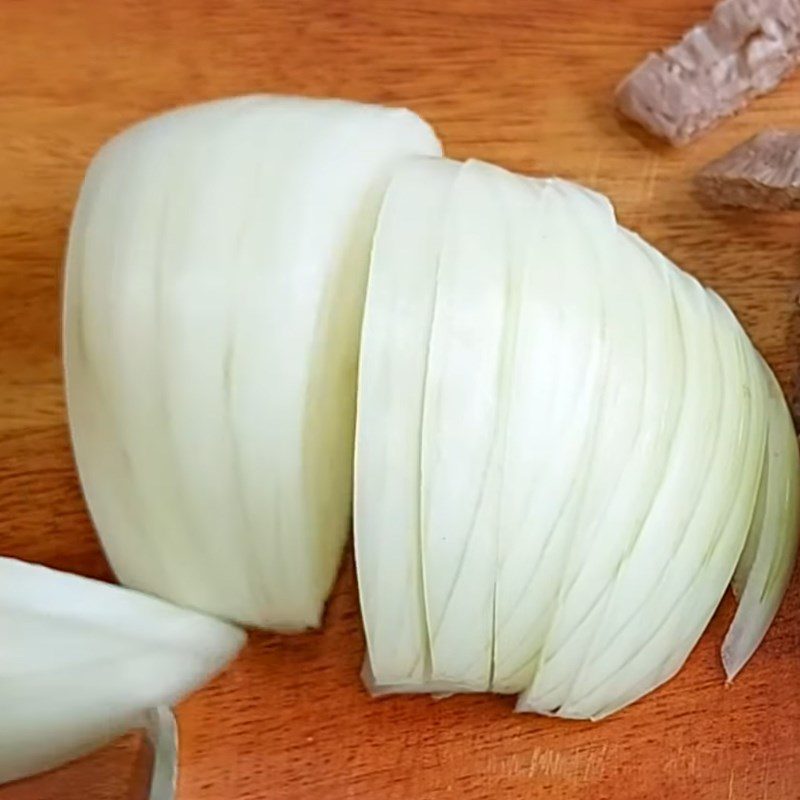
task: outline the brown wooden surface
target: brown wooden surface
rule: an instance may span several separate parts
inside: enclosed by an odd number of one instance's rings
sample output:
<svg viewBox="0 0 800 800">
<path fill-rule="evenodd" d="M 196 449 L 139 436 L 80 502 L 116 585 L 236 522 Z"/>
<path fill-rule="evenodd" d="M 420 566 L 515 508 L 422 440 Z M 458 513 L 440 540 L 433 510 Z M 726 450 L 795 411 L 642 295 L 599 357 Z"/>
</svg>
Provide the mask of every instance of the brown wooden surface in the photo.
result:
<svg viewBox="0 0 800 800">
<path fill-rule="evenodd" d="M 478 156 L 523 171 L 563 174 L 611 194 L 621 219 L 726 296 L 788 389 L 799 358 L 792 300 L 800 274 L 800 217 L 704 212 L 689 193 L 689 177 L 696 167 L 766 125 L 800 125 L 800 76 L 687 150 L 668 150 L 619 122 L 609 107 L 613 85 L 648 49 L 668 42 L 710 8 L 703 0 L 439 0 L 396 3 L 364 0 L 0 0 L 0 552 L 99 577 L 110 576 L 83 507 L 68 447 L 59 364 L 59 271 L 71 207 L 89 157 L 102 141 L 131 121 L 169 106 L 228 94 L 261 91 L 307 93 L 409 105 L 434 123 L 452 157 Z M 257 635 L 230 671 L 179 709 L 182 741 L 181 800 L 286 800 L 297 798 L 408 800 L 445 798 L 639 800 L 670 798 L 704 800 L 797 800 L 800 796 L 800 581 L 796 580 L 776 624 L 758 654 L 733 686 L 725 688 L 717 651 L 732 608 L 728 599 L 678 679 L 606 722 L 592 725 L 511 714 L 512 700 L 494 697 L 368 699 L 358 680 L 363 646 L 349 555 L 322 632 L 291 638 Z M 0 800 L 110 800 L 124 797 L 131 747 L 125 743 L 52 774 L 0 789 Z"/>
</svg>

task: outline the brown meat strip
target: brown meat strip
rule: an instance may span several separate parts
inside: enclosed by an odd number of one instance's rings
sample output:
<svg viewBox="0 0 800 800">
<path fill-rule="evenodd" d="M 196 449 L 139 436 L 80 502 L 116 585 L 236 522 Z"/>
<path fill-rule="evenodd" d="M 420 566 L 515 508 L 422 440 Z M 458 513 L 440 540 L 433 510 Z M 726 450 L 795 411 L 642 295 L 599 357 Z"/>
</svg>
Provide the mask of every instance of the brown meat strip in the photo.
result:
<svg viewBox="0 0 800 800">
<path fill-rule="evenodd" d="M 660 53 L 651 53 L 618 87 L 615 100 L 620 111 L 656 135 L 677 145 L 685 143 L 707 130 L 722 118 L 741 110 L 750 98 L 771 91 L 800 61 L 800 0 L 723 0 L 714 9 L 708 21 L 691 29 L 679 43 Z"/>
<path fill-rule="evenodd" d="M 725 155 L 704 167 L 695 177 L 695 186 L 702 199 L 710 205 L 734 206 L 765 210 L 800 209 L 800 132 L 765 131 L 748 140 Z"/>
</svg>

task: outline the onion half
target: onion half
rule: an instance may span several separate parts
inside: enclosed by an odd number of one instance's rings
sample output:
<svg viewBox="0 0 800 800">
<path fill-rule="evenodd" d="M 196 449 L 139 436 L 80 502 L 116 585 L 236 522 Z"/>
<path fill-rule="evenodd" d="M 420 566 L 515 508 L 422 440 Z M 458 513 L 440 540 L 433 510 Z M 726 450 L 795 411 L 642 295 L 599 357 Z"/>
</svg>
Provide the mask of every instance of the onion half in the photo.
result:
<svg viewBox="0 0 800 800">
<path fill-rule="evenodd" d="M 774 615 L 792 570 L 797 544 L 799 459 L 788 412 L 773 377 L 724 302 L 619 224 L 607 199 L 565 180 L 524 178 L 484 163 L 447 164 L 447 186 L 426 179 L 438 168 L 411 158 L 396 171 L 379 217 L 363 331 L 356 474 L 356 553 L 368 647 L 367 679 L 373 691 L 491 691 L 520 693 L 518 710 L 596 720 L 634 701 L 671 677 L 681 667 L 710 619 L 740 561 L 739 582 L 748 582 L 724 652 L 729 675 L 750 657 Z"/>
<path fill-rule="evenodd" d="M 132 127 L 105 145 L 89 168 L 73 220 L 66 264 L 64 343 L 68 407 L 75 454 L 88 505 L 111 564 L 123 584 L 251 626 L 291 630 L 317 625 L 336 574 L 351 517 L 351 472 L 358 345 L 369 256 L 377 212 L 393 165 L 406 154 L 440 154 L 440 146 L 429 126 L 411 112 L 332 100 L 251 96 L 179 109 Z"/>
</svg>

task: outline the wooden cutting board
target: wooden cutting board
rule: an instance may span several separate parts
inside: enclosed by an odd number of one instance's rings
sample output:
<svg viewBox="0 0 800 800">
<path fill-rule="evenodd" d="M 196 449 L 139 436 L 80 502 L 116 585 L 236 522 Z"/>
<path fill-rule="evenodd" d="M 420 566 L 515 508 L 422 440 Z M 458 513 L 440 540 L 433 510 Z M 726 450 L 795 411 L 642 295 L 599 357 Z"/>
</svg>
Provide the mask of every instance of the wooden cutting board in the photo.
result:
<svg viewBox="0 0 800 800">
<path fill-rule="evenodd" d="M 711 8 L 706 0 L 453 0 L 405 2 L 346 0 L 0 0 L 0 552 L 96 577 L 111 578 L 80 497 L 68 444 L 59 361 L 59 292 L 61 263 L 70 211 L 89 157 L 106 138 L 130 122 L 173 105 L 236 93 L 271 92 L 330 95 L 409 106 L 435 124 L 451 156 L 490 159 L 516 170 L 572 177 L 612 196 L 621 220 L 725 295 L 789 391 L 798 362 L 798 322 L 793 306 L 800 274 L 800 216 L 716 213 L 701 209 L 690 193 L 689 178 L 698 166 L 765 126 L 800 125 L 800 75 L 695 145 L 679 151 L 663 147 L 616 119 L 610 104 L 613 86 L 648 50 L 669 42 Z M 181 800 L 293 800 L 299 798 L 394 800 L 461 799 L 590 800 L 797 800 L 800 796 L 800 585 L 797 580 L 761 650 L 732 687 L 725 686 L 717 652 L 733 606 L 727 598 L 681 675 L 655 693 L 600 725 L 513 715 L 511 698 L 476 696 L 437 701 L 416 696 L 370 701 L 358 681 L 363 648 L 350 554 L 321 631 L 291 638 L 255 634 L 243 656 L 226 674 L 181 707 Z M 0 789 L 0 800 L 110 800 L 125 797 L 133 743 L 129 740 L 57 772 Z"/>
</svg>

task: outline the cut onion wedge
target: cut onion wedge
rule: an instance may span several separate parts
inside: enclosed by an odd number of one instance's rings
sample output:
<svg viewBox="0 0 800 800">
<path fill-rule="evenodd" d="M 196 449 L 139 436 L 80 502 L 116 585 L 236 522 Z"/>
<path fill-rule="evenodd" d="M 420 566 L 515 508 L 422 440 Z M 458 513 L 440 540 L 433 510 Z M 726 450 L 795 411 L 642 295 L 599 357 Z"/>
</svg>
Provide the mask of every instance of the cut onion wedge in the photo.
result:
<svg viewBox="0 0 800 800">
<path fill-rule="evenodd" d="M 289 631 L 318 625 L 339 564 L 351 517 L 351 484 L 358 346 L 369 257 L 377 212 L 394 165 L 407 154 L 440 154 L 440 146 L 429 126 L 409 111 L 335 101 L 252 95 L 176 110 L 135 126 L 108 142 L 90 165 L 73 221 L 67 258 L 64 336 L 67 395 L 74 449 L 84 491 L 102 543 L 122 584 L 248 625 Z"/>
<path fill-rule="evenodd" d="M 226 623 L 137 592 L 6 558 L 0 558 L 0 707 L 0 783 L 28 776 L 57 766 L 97 748 L 140 724 L 142 712 L 159 705 L 173 705 L 222 670 L 244 644 L 245 633 Z"/>
</svg>

